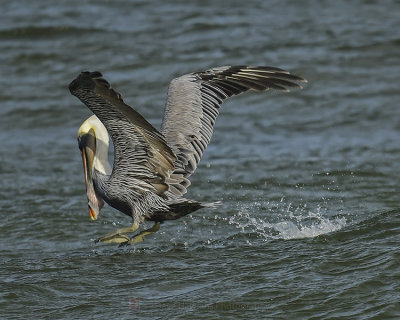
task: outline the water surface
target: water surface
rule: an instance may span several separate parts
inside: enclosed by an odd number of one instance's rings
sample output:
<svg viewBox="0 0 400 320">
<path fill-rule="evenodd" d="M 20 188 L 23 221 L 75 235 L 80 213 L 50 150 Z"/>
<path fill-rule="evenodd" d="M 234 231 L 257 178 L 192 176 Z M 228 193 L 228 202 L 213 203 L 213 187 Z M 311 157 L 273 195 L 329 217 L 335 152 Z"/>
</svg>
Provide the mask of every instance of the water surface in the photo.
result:
<svg viewBox="0 0 400 320">
<path fill-rule="evenodd" d="M 399 204 L 400 116 L 399 108 L 400 40 L 399 1 L 355 1 L 258 1 L 248 2 L 182 1 L 57 1 L 1 1 L 3 14 L 0 20 L 0 142 L 0 253 L 0 317 L 7 319 L 33 318 L 52 319 L 167 319 L 241 319 L 395 319 L 400 317 L 400 270 L 399 266 L 400 216 Z M 87 210 L 81 160 L 76 141 L 76 130 L 91 112 L 68 92 L 67 85 L 83 70 L 100 70 L 125 99 L 156 126 L 161 123 L 167 87 L 172 78 L 188 72 L 229 64 L 267 65 L 281 67 L 309 79 L 304 89 L 288 93 L 249 93 L 225 102 L 212 141 L 192 181 L 188 197 L 203 201 L 221 200 L 224 204 L 217 210 L 203 210 L 177 221 L 164 224 L 159 232 L 141 244 L 125 249 L 93 243 L 93 239 L 117 227 L 130 224 L 128 218 L 109 207 L 104 208 L 98 221 L 91 223 Z"/>
</svg>

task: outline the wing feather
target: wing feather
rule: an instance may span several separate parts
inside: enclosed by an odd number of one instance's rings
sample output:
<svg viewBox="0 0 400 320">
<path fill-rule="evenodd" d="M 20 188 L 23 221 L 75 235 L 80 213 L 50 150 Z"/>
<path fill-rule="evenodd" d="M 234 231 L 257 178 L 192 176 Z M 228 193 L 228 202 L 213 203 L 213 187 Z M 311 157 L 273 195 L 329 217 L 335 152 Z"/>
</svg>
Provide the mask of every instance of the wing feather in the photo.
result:
<svg viewBox="0 0 400 320">
<path fill-rule="evenodd" d="M 114 143 L 114 164 L 112 177 L 119 177 L 119 181 L 129 184 L 129 179 L 133 179 L 138 188 L 156 192 L 161 195 L 168 191 L 177 196 L 183 195 L 190 184 L 189 177 L 195 170 L 213 134 L 213 127 L 218 116 L 220 107 L 224 100 L 230 97 L 250 90 L 263 91 L 271 89 L 288 91 L 288 88 L 301 88 L 298 82 L 307 82 L 303 78 L 293 75 L 286 71 L 278 68 L 272 67 L 226 66 L 188 74 L 172 80 L 169 87 L 163 122 L 160 133 L 136 111 L 124 103 L 121 95 L 112 88 L 99 72 L 84 72 L 70 84 L 70 91 L 89 107 L 103 123 L 108 131 Z"/>
<path fill-rule="evenodd" d="M 164 118 L 161 128 L 161 132 L 177 157 L 175 174 L 180 173 L 186 180 L 194 172 L 211 138 L 215 121 L 219 113 L 220 106 L 225 99 L 249 90 L 264 91 L 271 89 L 288 91 L 288 88 L 301 88 L 298 82 L 307 82 L 302 78 L 291 74 L 285 70 L 273 67 L 224 66 L 181 76 L 171 81 L 168 92 Z M 186 189 L 188 181 L 185 181 Z"/>
</svg>

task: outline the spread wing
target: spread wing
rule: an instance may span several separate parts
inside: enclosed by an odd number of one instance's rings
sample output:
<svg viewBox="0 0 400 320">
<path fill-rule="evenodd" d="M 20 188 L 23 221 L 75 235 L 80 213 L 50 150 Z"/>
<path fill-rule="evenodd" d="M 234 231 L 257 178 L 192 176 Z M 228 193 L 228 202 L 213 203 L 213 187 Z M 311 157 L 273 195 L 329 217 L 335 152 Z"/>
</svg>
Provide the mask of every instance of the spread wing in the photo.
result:
<svg viewBox="0 0 400 320">
<path fill-rule="evenodd" d="M 301 88 L 298 82 L 307 82 L 303 78 L 293 75 L 286 71 L 278 68 L 271 67 L 225 66 L 223 67 L 215 68 L 202 72 L 191 73 L 172 80 L 169 87 L 164 118 L 161 128 L 161 132 L 177 157 L 176 168 L 173 176 L 181 176 L 182 184 L 185 188 L 190 184 L 187 179 L 195 170 L 211 138 L 215 121 L 219 113 L 220 106 L 225 99 L 249 90 L 262 91 L 273 89 L 286 91 L 290 88 Z"/>
<path fill-rule="evenodd" d="M 100 120 L 104 124 L 114 143 L 114 165 L 110 180 L 115 180 L 125 184 L 129 187 L 133 186 L 144 191 L 152 191 L 162 196 L 169 188 L 169 178 L 174 169 L 174 164 L 176 157 L 160 133 L 137 112 L 125 104 L 120 94 L 113 90 L 100 72 L 82 72 L 69 86 L 71 93 L 80 99 Z"/>
</svg>

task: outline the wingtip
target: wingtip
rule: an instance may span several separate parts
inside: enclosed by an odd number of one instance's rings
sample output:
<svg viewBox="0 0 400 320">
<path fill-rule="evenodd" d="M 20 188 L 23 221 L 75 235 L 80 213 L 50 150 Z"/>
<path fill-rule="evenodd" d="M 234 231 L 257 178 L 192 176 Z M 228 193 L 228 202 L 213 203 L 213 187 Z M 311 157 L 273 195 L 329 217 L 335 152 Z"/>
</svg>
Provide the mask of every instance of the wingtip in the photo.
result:
<svg viewBox="0 0 400 320">
<path fill-rule="evenodd" d="M 118 100 L 119 101 L 123 102 L 122 96 L 112 88 L 109 82 L 105 79 L 103 77 L 102 73 L 98 71 L 91 72 L 89 71 L 82 71 L 75 80 L 70 83 L 69 87 L 70 93 L 76 96 L 81 95 L 80 89 L 87 91 L 100 91 Z"/>
<path fill-rule="evenodd" d="M 94 80 L 97 79 L 102 78 L 102 74 L 101 73 L 97 71 L 92 72 L 86 71 L 84 71 L 79 74 L 77 78 L 72 81 L 69 85 L 69 89 L 72 94 L 78 90 L 79 88 L 92 89 L 94 88 L 96 84 L 95 84 Z"/>
</svg>

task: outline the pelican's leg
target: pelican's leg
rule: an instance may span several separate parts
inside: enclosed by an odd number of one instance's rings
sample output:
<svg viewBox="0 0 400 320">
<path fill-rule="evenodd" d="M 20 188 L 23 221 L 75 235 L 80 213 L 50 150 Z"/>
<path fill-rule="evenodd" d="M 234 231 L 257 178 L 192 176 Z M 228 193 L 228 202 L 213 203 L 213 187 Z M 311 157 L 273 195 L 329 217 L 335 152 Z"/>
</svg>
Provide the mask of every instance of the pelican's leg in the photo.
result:
<svg viewBox="0 0 400 320">
<path fill-rule="evenodd" d="M 134 236 L 127 241 L 121 243 L 120 246 L 133 244 L 134 243 L 142 242 L 144 240 L 143 238 L 148 235 L 152 234 L 156 232 L 160 229 L 160 222 L 156 222 L 152 228 L 147 229 L 140 233 Z"/>
<path fill-rule="evenodd" d="M 101 241 L 105 243 L 121 243 L 126 242 L 130 240 L 130 237 L 127 236 L 123 233 L 131 233 L 136 231 L 139 227 L 140 226 L 136 223 L 132 223 L 134 224 L 130 227 L 122 228 L 118 229 L 113 232 L 109 233 L 106 235 L 102 237 L 95 240 L 95 243 Z"/>
</svg>

